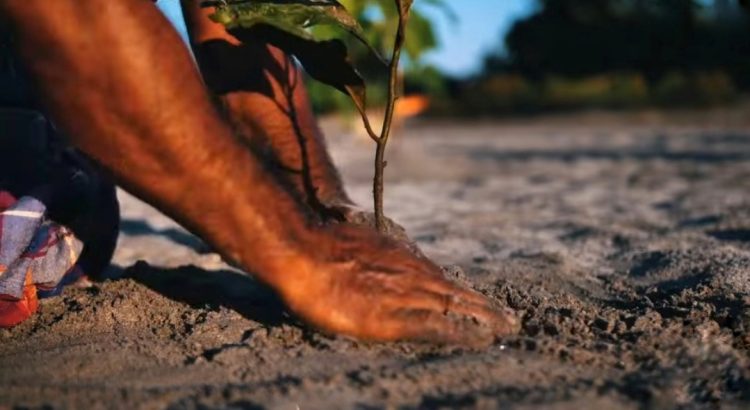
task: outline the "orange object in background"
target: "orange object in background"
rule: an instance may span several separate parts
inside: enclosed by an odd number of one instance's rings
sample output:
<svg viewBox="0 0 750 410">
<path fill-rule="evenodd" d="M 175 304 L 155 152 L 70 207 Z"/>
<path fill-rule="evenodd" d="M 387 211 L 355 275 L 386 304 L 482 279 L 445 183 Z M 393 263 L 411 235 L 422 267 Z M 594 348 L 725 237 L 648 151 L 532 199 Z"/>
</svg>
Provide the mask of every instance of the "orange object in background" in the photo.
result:
<svg viewBox="0 0 750 410">
<path fill-rule="evenodd" d="M 414 94 L 412 95 L 404 96 L 397 100 L 395 108 L 395 117 L 398 119 L 406 119 L 414 117 L 426 111 L 430 105 L 430 100 L 426 95 L 418 94 Z"/>
<path fill-rule="evenodd" d="M 29 271 L 26 277 L 26 282 L 23 293 L 22 299 L 18 300 L 6 299 L 0 299 L 0 328 L 7 328 L 15 326 L 21 323 L 27 319 L 37 311 L 38 305 L 37 291 L 36 287 L 32 282 L 31 272 Z"/>
</svg>

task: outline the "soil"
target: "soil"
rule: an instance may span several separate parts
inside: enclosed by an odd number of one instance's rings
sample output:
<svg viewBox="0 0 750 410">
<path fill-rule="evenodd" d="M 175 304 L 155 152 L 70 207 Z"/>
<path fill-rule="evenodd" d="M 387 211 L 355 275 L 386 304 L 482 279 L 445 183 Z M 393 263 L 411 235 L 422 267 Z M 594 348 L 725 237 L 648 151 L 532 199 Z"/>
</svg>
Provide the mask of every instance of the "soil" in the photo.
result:
<svg viewBox="0 0 750 410">
<path fill-rule="evenodd" d="M 523 313 L 523 331 L 484 350 L 404 344 L 373 344 L 322 335 L 295 322 L 270 291 L 224 263 L 196 238 L 153 209 L 121 192 L 123 227 L 110 279 L 87 288 L 68 289 L 62 296 L 42 301 L 39 314 L 15 329 L 0 331 L 0 407 L 91 408 L 257 409 L 500 408 L 607 409 L 750 407 L 750 128 L 741 115 L 624 116 L 596 113 L 566 117 L 497 122 L 423 122 L 411 125 L 392 143 L 386 188 L 387 214 L 402 223 L 427 255 L 446 266 L 446 274 Z M 332 150 L 353 196 L 362 204 L 369 205 L 372 145 L 330 124 L 326 124 Z"/>
</svg>

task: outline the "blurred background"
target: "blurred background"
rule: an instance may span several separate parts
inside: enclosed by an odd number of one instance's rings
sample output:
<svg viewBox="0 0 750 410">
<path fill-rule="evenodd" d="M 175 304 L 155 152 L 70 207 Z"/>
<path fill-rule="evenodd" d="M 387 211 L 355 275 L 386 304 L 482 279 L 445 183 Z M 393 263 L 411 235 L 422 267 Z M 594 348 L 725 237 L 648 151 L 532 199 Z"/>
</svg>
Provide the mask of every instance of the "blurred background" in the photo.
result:
<svg viewBox="0 0 750 410">
<path fill-rule="evenodd" d="M 739 0 L 464 0 L 456 3 L 440 0 L 417 0 L 409 28 L 404 67 L 404 81 L 406 94 L 419 96 L 422 100 L 412 110 L 435 116 L 473 116 L 494 117 L 596 108 L 623 110 L 655 108 L 707 108 L 741 103 L 750 88 L 750 21 L 746 2 Z M 370 39 L 387 56 L 396 22 L 392 0 L 347 0 L 341 2 L 362 21 Z M 349 45 L 361 70 L 369 82 L 370 106 L 383 105 L 385 70 L 367 56 L 367 51 L 351 39 Z M 353 109 L 347 97 L 323 85 L 311 82 L 310 87 L 316 111 L 323 113 Z"/>
</svg>

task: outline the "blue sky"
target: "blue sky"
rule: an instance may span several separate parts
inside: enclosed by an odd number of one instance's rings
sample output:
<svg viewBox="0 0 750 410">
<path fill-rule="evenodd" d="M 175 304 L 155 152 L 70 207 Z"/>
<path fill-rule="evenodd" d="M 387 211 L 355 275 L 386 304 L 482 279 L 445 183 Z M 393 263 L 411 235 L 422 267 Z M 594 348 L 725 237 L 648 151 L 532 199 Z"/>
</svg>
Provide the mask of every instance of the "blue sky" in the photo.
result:
<svg viewBox="0 0 750 410">
<path fill-rule="evenodd" d="M 424 5 L 420 8 L 420 0 L 414 3 L 433 19 L 441 47 L 425 56 L 426 62 L 434 64 L 448 74 L 459 75 L 470 74 L 480 68 L 483 54 L 495 48 L 515 20 L 529 14 L 533 10 L 534 0 L 447 0 L 458 17 L 458 22 L 454 22 L 438 9 Z M 159 0 L 157 3 L 177 27 L 181 34 L 185 36 L 180 8 L 178 0 Z"/>
<path fill-rule="evenodd" d="M 157 0 L 157 6 L 161 9 L 164 14 L 172 23 L 180 34 L 184 41 L 189 43 L 187 31 L 183 17 L 182 11 L 179 0 Z"/>
<path fill-rule="evenodd" d="M 441 45 L 440 49 L 433 51 L 426 56 L 426 61 L 434 64 L 449 74 L 460 75 L 469 74 L 480 68 L 482 57 L 486 52 L 495 49 L 512 25 L 514 21 L 531 13 L 533 9 L 535 2 L 531 0 L 458 0 L 445 2 L 451 5 L 460 20 L 455 24 L 444 16 L 439 10 L 426 6 L 420 8 L 433 17 Z M 419 5 L 421 0 L 416 0 L 415 4 Z"/>
</svg>

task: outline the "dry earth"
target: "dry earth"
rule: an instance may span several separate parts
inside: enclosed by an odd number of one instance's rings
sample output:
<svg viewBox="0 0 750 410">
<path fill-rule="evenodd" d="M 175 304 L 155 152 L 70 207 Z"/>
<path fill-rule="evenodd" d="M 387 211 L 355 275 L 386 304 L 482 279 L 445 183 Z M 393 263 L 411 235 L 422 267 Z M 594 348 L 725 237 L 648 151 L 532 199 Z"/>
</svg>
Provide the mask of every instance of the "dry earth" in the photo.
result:
<svg viewBox="0 0 750 410">
<path fill-rule="evenodd" d="M 86 289 L 70 289 L 61 297 L 44 301 L 38 315 L 16 329 L 0 332 L 0 407 L 89 408 L 363 409 L 394 408 L 750 408 L 750 131 L 743 113 L 669 116 L 593 114 L 500 123 L 416 123 L 392 146 L 387 193 L 389 215 L 402 222 L 427 254 L 448 267 L 448 274 L 524 313 L 522 334 L 480 351 L 399 344 L 366 344 L 322 335 L 300 326 L 283 312 L 271 293 L 224 264 L 196 239 L 154 210 L 123 193 L 123 226 L 113 279 Z M 368 204 L 372 146 L 328 127 L 332 148 L 355 198 Z"/>
</svg>

